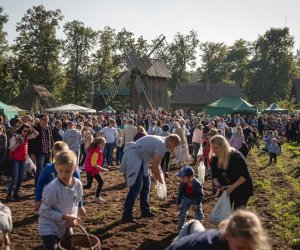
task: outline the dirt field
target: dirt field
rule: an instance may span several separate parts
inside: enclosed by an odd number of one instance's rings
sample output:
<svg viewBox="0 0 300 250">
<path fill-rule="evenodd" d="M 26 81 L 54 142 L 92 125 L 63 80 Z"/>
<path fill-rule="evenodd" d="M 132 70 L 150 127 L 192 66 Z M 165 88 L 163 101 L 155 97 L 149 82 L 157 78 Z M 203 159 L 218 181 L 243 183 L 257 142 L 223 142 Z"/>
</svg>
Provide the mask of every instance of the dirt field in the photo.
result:
<svg viewBox="0 0 300 250">
<path fill-rule="evenodd" d="M 175 177 L 176 169 L 170 171 L 169 177 L 166 181 L 168 190 L 168 199 L 162 202 L 157 200 L 157 196 L 155 188 L 155 182 L 153 181 L 151 189 L 151 201 L 152 209 L 158 216 L 154 219 L 140 218 L 139 201 L 135 203 L 134 217 L 138 219 L 138 224 L 119 224 L 119 220 L 121 216 L 124 201 L 127 191 L 123 176 L 119 172 L 119 168 L 117 165 L 109 172 L 102 174 L 105 182 L 102 196 L 107 202 L 103 204 L 94 204 L 92 201 L 97 182 L 94 182 L 93 188 L 89 190 L 85 190 L 84 197 L 84 201 L 87 214 L 81 223 L 89 232 L 99 237 L 101 241 L 103 249 L 158 249 L 163 249 L 169 245 L 177 234 L 177 211 L 174 205 L 178 187 L 179 179 Z M 33 179 L 24 183 L 21 194 L 24 199 L 19 202 L 11 202 L 6 204 L 11 208 L 13 216 L 14 228 L 11 236 L 12 242 L 12 249 L 41 249 L 41 241 L 38 235 L 37 226 L 37 222 L 38 216 L 33 207 L 34 197 L 33 190 L 34 188 Z M 205 198 L 203 205 L 205 227 L 212 228 L 213 226 L 208 223 L 207 218 L 218 197 L 211 196 L 211 185 L 210 181 L 206 181 L 204 186 Z M 262 199 L 255 199 L 255 204 L 250 205 L 255 207 L 257 212 L 266 220 L 266 226 L 269 230 L 273 230 L 272 218 L 269 211 L 264 210 L 265 204 L 268 200 L 264 198 L 264 194 L 255 192 L 255 197 L 259 197 Z M 274 239 L 275 246 L 281 246 L 275 249 L 286 249 L 280 239 Z M 82 179 L 85 184 L 85 175 L 83 174 Z M 258 179 L 258 174 L 254 172 L 254 176 Z M 1 197 L 5 197 L 4 189 Z M 193 218 L 193 212 L 190 218 Z M 249 161 L 251 161 L 250 155 Z"/>
</svg>

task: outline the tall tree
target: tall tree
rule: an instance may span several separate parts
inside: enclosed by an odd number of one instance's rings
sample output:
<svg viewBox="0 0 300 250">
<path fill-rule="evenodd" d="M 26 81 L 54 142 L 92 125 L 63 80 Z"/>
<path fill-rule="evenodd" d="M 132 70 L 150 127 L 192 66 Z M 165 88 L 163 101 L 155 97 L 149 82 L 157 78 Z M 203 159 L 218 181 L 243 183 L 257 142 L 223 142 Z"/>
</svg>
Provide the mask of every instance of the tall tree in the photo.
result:
<svg viewBox="0 0 300 250">
<path fill-rule="evenodd" d="M 227 55 L 225 60 L 227 72 L 228 72 L 228 76 L 229 82 L 235 83 L 237 86 L 243 89 L 246 88 L 247 82 L 248 82 L 249 70 L 248 65 L 249 67 L 250 56 L 251 54 L 250 43 L 242 39 L 235 41 L 235 43 L 231 46 L 228 49 Z"/>
<path fill-rule="evenodd" d="M 202 64 L 201 65 L 199 69 L 200 74 L 201 76 L 201 80 L 205 82 L 228 82 L 228 78 L 226 65 L 225 61 L 227 57 L 227 50 L 228 50 L 227 46 L 223 43 L 205 42 L 206 43 L 201 43 L 200 48 L 202 52 L 201 57 Z"/>
<path fill-rule="evenodd" d="M 13 55 L 11 55 L 6 37 L 7 33 L 4 30 L 4 26 L 8 21 L 8 16 L 4 11 L 2 7 L 0 5 L 0 89 L 1 89 L 0 93 L 0 97 L 1 101 L 7 102 L 10 103 L 13 97 L 17 94 L 18 88 L 18 87 L 15 80 L 14 82 L 14 74 L 15 70 L 14 69 L 15 67 Z"/>
<path fill-rule="evenodd" d="M 170 82 L 169 86 L 171 90 L 175 89 L 181 82 L 189 82 L 190 80 L 189 70 L 195 68 L 196 64 L 196 50 L 198 46 L 199 42 L 197 33 L 192 30 L 186 35 L 178 33 L 174 36 L 174 39 L 169 46 L 169 48 L 167 53 L 167 57 L 164 58 L 171 71 L 172 77 L 169 82 Z"/>
<path fill-rule="evenodd" d="M 23 84 L 42 84 L 50 90 L 53 90 L 59 78 L 60 66 L 59 60 L 60 46 L 60 42 L 56 37 L 56 31 L 59 26 L 59 22 L 63 19 L 60 9 L 54 11 L 45 9 L 43 5 L 40 5 L 28 10 L 19 23 L 17 23 L 16 30 L 19 34 L 16 39 L 16 45 L 13 47 L 18 58 L 19 71 L 22 73 L 22 79 L 26 82 Z"/>
<path fill-rule="evenodd" d="M 98 44 L 98 48 L 93 56 L 93 64 L 95 87 L 96 90 L 100 90 L 101 88 L 105 88 L 114 83 L 116 83 L 117 78 L 120 73 L 121 67 L 123 60 L 121 53 L 116 51 L 120 48 L 118 42 L 116 31 L 107 25 L 104 29 L 99 32 Z M 122 67 L 125 67 L 124 63 Z"/>
<path fill-rule="evenodd" d="M 296 62 L 292 52 L 294 43 L 294 38 L 290 34 L 288 28 L 270 28 L 263 36 L 259 36 L 257 40 L 253 43 L 254 49 L 254 55 L 249 67 L 252 73 L 250 83 L 248 87 L 248 93 L 253 101 L 259 101 L 264 100 L 269 103 L 278 100 L 286 98 L 290 95 L 291 86 L 291 82 L 295 76 L 296 72 Z"/>
<path fill-rule="evenodd" d="M 97 38 L 97 33 L 90 28 L 85 26 L 82 22 L 75 20 L 64 25 L 64 32 L 66 36 L 66 40 L 64 42 L 64 51 L 63 56 L 66 60 L 66 70 L 67 82 L 66 89 L 69 94 L 64 97 L 70 100 L 67 101 L 72 101 L 76 103 L 86 104 L 86 103 L 90 93 L 90 80 L 89 69 L 91 64 L 90 61 L 91 53 L 95 46 Z"/>
</svg>

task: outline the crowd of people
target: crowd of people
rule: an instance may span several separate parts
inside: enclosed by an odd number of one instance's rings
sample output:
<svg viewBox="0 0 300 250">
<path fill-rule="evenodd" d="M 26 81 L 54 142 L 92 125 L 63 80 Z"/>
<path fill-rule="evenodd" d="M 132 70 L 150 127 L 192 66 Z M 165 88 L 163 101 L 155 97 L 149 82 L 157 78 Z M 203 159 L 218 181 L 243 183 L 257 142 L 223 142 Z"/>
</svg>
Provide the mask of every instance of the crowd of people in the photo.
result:
<svg viewBox="0 0 300 250">
<path fill-rule="evenodd" d="M 35 190 L 35 207 L 39 212 L 39 230 L 45 249 L 53 249 L 69 227 L 77 224 L 78 216 L 84 216 L 86 212 L 82 198 L 83 190 L 91 188 L 94 178 L 98 184 L 94 202 L 101 203 L 106 201 L 100 196 L 104 182 L 101 173 L 119 165 L 129 187 L 125 201 L 121 223 L 131 223 L 136 221 L 133 217 L 132 212 L 136 199 L 140 195 L 141 217 L 151 218 L 157 215 L 151 211 L 149 202 L 150 186 L 150 169 L 154 177 L 161 185 L 165 185 L 165 178 L 169 178 L 169 168 L 173 167 L 179 170 L 177 176 L 182 178 L 178 191 L 176 202 L 179 211 L 178 222 L 179 229 L 184 228 L 186 215 L 190 207 L 194 207 L 196 220 L 202 221 L 203 184 L 195 176 L 195 166 L 200 162 L 204 163 L 207 175 L 211 182 L 213 194 L 227 190 L 233 210 L 246 207 L 249 199 L 253 194 L 253 181 L 246 162 L 246 158 L 250 149 L 256 147 L 269 153 L 271 162 L 276 162 L 281 150 L 281 144 L 287 140 L 300 142 L 300 117 L 285 115 L 262 115 L 258 117 L 252 117 L 237 115 L 226 115 L 219 117 L 211 117 L 203 112 L 197 113 L 185 113 L 181 110 L 170 112 L 163 110 L 145 110 L 120 112 L 115 114 L 107 114 L 103 113 L 99 115 L 64 113 L 17 116 L 9 121 L 6 116 L 0 116 L 0 167 L 7 157 L 12 159 L 14 173 L 8 184 L 6 200 L 7 204 L 22 199 L 19 192 L 26 172 L 26 163 L 29 159 L 34 166 Z M 235 230 L 226 233 L 230 228 L 230 222 L 237 217 L 243 217 L 243 212 L 236 213 L 221 227 L 226 229 L 213 233 L 220 237 L 224 235 L 230 248 L 230 237 L 235 237 Z M 254 220 L 253 225 L 247 225 L 252 230 L 261 227 L 254 216 L 245 212 L 245 216 Z M 80 180 L 80 171 L 86 171 L 87 184 L 83 186 Z M 173 247 L 169 249 L 183 249 Z"/>
</svg>

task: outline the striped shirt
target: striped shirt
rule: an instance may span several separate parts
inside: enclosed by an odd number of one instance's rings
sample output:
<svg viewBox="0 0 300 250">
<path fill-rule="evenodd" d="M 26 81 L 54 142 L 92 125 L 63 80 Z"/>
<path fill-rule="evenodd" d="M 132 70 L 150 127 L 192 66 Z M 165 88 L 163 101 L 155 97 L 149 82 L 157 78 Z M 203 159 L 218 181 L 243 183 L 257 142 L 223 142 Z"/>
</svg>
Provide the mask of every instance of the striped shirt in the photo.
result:
<svg viewBox="0 0 300 250">
<path fill-rule="evenodd" d="M 82 198 L 83 192 L 82 184 L 80 180 L 73 177 L 74 183 L 72 187 L 65 186 L 58 178 L 55 179 L 45 187 L 42 197 L 42 205 L 39 211 L 38 231 L 41 236 L 51 235 L 55 235 L 60 238 L 64 236 L 67 230 L 67 225 L 66 221 L 62 219 L 63 214 L 69 214 L 77 216 L 78 208 L 78 204 Z"/>
</svg>

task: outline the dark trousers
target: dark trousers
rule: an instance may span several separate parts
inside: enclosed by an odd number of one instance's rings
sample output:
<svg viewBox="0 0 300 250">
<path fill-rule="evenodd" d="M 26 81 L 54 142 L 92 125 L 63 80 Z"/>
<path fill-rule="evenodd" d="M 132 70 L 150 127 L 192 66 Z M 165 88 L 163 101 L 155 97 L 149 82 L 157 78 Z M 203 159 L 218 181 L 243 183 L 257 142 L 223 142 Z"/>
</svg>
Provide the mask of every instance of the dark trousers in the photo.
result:
<svg viewBox="0 0 300 250">
<path fill-rule="evenodd" d="M 197 143 L 193 142 L 194 156 L 194 161 L 197 161 L 197 155 L 199 151 L 200 147 L 200 143 Z"/>
<path fill-rule="evenodd" d="M 98 183 L 98 186 L 96 192 L 96 197 L 97 199 L 100 195 L 100 193 L 102 189 L 104 182 L 100 173 L 96 175 L 92 176 L 90 173 L 87 173 L 87 185 L 86 185 L 82 188 L 87 189 L 91 188 L 94 177 Z"/>
<path fill-rule="evenodd" d="M 86 158 L 86 151 L 84 145 L 85 144 L 81 144 L 80 151 L 79 162 L 79 166 L 83 166 Z"/>
<path fill-rule="evenodd" d="M 247 206 L 248 201 L 250 197 L 246 197 L 245 199 L 245 197 L 236 199 L 232 198 L 229 194 L 230 198 L 231 205 L 233 210 L 236 210 L 240 208 L 246 208 Z"/>
<path fill-rule="evenodd" d="M 171 152 L 167 151 L 164 156 L 161 162 L 161 165 L 164 173 L 165 173 L 169 171 L 169 167 L 170 153 Z"/>
<path fill-rule="evenodd" d="M 50 163 L 50 155 L 52 154 L 48 153 L 42 153 L 35 155 L 36 157 L 36 165 L 37 169 L 36 167 L 35 180 L 35 185 L 36 187 L 39 177 L 39 176 L 44 166 L 48 163 Z"/>
<path fill-rule="evenodd" d="M 57 245 L 60 240 L 57 236 L 53 235 L 47 235 L 45 236 L 41 236 L 43 242 L 43 246 L 44 250 L 53 250 L 57 249 Z"/>
<path fill-rule="evenodd" d="M 122 162 L 122 160 L 124 153 L 124 145 L 121 147 L 117 147 L 116 157 L 116 161 L 120 163 Z"/>
<path fill-rule="evenodd" d="M 135 201 L 140 193 L 140 207 L 142 214 L 146 214 L 150 212 L 149 196 L 150 190 L 151 180 L 149 176 L 144 176 L 143 173 L 143 166 L 141 166 L 141 168 L 136 180 L 135 184 L 133 186 L 129 187 L 129 191 L 126 197 L 124 205 L 123 218 L 132 218 L 132 212 L 134 205 Z"/>
<path fill-rule="evenodd" d="M 272 159 L 274 159 L 274 163 L 278 162 L 277 161 L 277 154 L 275 153 L 269 153 L 270 157 L 270 163 L 272 163 Z"/>
<path fill-rule="evenodd" d="M 112 143 L 106 143 L 105 146 L 103 154 L 104 154 L 104 157 L 108 165 L 111 166 L 114 164 L 112 162 L 113 158 L 113 153 L 114 145 L 116 144 Z M 104 166 L 104 162 L 105 162 L 104 160 L 102 166 Z"/>
</svg>

